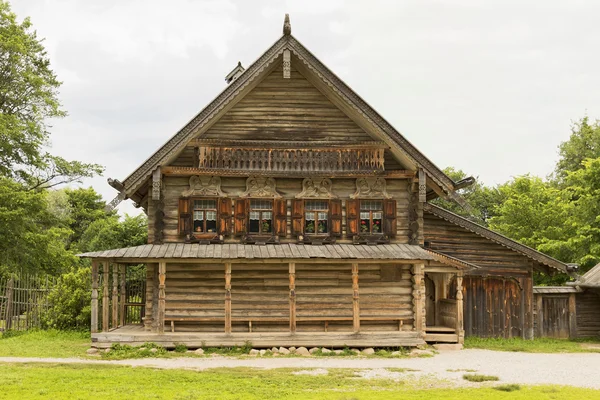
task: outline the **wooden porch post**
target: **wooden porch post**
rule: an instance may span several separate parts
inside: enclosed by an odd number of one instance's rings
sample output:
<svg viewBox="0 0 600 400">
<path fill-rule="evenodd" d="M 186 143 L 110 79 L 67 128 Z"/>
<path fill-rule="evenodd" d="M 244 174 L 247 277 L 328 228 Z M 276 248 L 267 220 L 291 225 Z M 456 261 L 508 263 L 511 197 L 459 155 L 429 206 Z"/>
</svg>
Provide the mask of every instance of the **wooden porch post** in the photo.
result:
<svg viewBox="0 0 600 400">
<path fill-rule="evenodd" d="M 98 282 L 99 278 L 98 269 L 98 263 L 96 260 L 92 260 L 92 284 L 91 307 L 91 333 L 98 333 Z"/>
<path fill-rule="evenodd" d="M 231 333 L 232 329 L 232 324 L 231 317 L 232 319 L 231 310 L 231 263 L 225 263 L 225 328 L 224 326 L 225 333 Z"/>
<path fill-rule="evenodd" d="M 120 268 L 120 326 L 124 326 L 126 321 L 125 314 L 126 309 L 125 305 L 126 301 L 126 265 L 121 263 Z"/>
<path fill-rule="evenodd" d="M 424 306 L 423 297 L 423 288 L 424 268 L 424 264 L 420 263 L 421 264 L 413 264 L 413 302 L 414 306 L 413 310 L 414 316 L 414 328 L 422 339 L 425 335 L 424 326 L 425 322 L 423 316 L 423 310 Z"/>
<path fill-rule="evenodd" d="M 109 299 L 109 262 L 107 261 L 102 262 L 103 270 L 103 295 L 102 308 L 103 306 L 102 315 L 102 332 L 108 332 L 109 328 L 109 306 L 110 308 Z"/>
<path fill-rule="evenodd" d="M 112 292 L 112 327 L 113 329 L 118 327 L 119 317 L 118 313 L 119 311 L 118 301 L 119 297 L 118 286 L 119 278 L 118 280 L 119 264 L 113 264 L 112 285 L 113 283 Z"/>
<path fill-rule="evenodd" d="M 576 302 L 576 293 L 570 293 L 568 305 L 569 309 L 569 337 L 572 339 L 577 338 L 578 335 L 577 330 L 577 325 Z"/>
<path fill-rule="evenodd" d="M 463 272 L 461 271 L 457 273 L 457 277 L 456 308 L 457 306 L 456 315 L 456 326 L 455 330 L 458 337 L 458 344 L 464 344 L 464 324 L 463 301 L 462 283 L 463 281 Z"/>
<path fill-rule="evenodd" d="M 359 267 L 358 263 L 352 263 L 352 275 L 353 297 L 353 331 L 356 333 L 360 331 L 360 316 L 359 293 L 359 277 L 358 275 L 359 271 Z"/>
<path fill-rule="evenodd" d="M 158 289 L 158 333 L 160 334 L 164 333 L 165 317 L 165 291 L 166 269 L 166 262 L 162 261 L 159 264 L 158 276 L 159 280 Z"/>
<path fill-rule="evenodd" d="M 296 304 L 295 281 L 295 263 L 289 263 L 289 287 L 290 291 L 289 296 L 289 302 L 290 312 L 289 316 L 290 330 L 291 334 L 296 332 Z"/>
</svg>

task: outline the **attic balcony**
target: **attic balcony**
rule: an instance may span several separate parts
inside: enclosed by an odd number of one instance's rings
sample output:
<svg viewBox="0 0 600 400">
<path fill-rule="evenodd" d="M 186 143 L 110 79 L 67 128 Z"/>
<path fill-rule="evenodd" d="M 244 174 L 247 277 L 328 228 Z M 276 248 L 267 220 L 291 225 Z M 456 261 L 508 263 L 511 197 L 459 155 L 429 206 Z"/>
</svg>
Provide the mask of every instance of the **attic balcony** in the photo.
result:
<svg viewBox="0 0 600 400">
<path fill-rule="evenodd" d="M 385 151 L 389 148 L 384 142 L 365 142 L 349 144 L 339 141 L 249 141 L 197 140 L 189 144 L 195 148 L 197 164 L 194 168 L 171 166 L 164 169 L 167 174 L 187 175 L 198 174 L 212 174 L 224 176 L 246 175 L 285 176 L 335 175 L 340 176 L 378 176 L 387 175 L 385 169 Z M 395 171 L 396 174 L 401 173 L 413 176 L 413 171 Z"/>
</svg>

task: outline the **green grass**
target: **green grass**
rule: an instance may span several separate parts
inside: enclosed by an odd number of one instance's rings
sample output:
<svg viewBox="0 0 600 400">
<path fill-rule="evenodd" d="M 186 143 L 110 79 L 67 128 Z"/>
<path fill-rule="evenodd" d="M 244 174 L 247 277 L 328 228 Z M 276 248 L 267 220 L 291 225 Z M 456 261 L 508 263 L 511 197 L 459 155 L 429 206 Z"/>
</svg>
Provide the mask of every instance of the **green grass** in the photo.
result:
<svg viewBox="0 0 600 400">
<path fill-rule="evenodd" d="M 49 330 L 47 331 L 31 331 L 26 333 L 8 337 L 0 336 L 0 357 L 55 357 L 64 358 L 85 356 L 86 350 L 90 348 L 91 341 L 89 333 L 81 332 Z"/>
<path fill-rule="evenodd" d="M 498 381 L 500 377 L 488 375 L 474 374 L 466 374 L 464 375 L 463 376 L 463 380 L 464 379 L 471 382 L 479 382 L 494 381 Z"/>
<path fill-rule="evenodd" d="M 583 348 L 582 343 L 600 343 L 600 341 L 559 339 L 545 338 L 538 338 L 531 340 L 526 340 L 519 338 L 506 339 L 502 338 L 489 338 L 467 337 L 465 339 L 464 348 L 469 349 L 484 349 L 502 351 L 541 353 L 568 353 L 591 352 L 600 353 L 600 349 Z"/>
<path fill-rule="evenodd" d="M 27 365 L 0 364 L 0 399 L 80 399 L 97 398 L 105 400 L 129 398 L 162 399 L 267 399 L 372 400 L 396 399 L 411 400 L 434 399 L 520 400 L 531 399 L 551 400 L 600 399 L 600 392 L 587 389 L 551 386 L 522 386 L 519 390 L 509 393 L 491 387 L 451 389 L 446 388 L 420 389 L 413 384 L 381 379 L 359 379 L 352 370 L 330 370 L 328 375 L 317 376 L 295 375 L 288 369 L 267 370 L 251 369 L 220 369 L 201 372 L 178 370 L 165 370 L 97 365 L 43 365 L 32 363 Z"/>
</svg>

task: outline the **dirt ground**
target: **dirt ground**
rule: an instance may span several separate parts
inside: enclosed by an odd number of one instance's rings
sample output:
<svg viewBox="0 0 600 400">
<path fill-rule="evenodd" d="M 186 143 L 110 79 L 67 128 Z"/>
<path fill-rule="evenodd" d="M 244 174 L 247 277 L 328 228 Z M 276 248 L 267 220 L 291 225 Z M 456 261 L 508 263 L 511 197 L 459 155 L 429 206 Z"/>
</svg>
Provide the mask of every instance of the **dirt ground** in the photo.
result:
<svg viewBox="0 0 600 400">
<path fill-rule="evenodd" d="M 248 367 L 269 369 L 278 368 L 293 368 L 301 370 L 294 373 L 319 374 L 326 374 L 328 368 L 345 368 L 356 369 L 363 378 L 421 379 L 426 377 L 428 381 L 450 386 L 473 386 L 461 377 L 466 373 L 474 373 L 498 376 L 501 383 L 512 383 L 532 385 L 539 384 L 555 384 L 600 389 L 600 353 L 578 353 L 544 354 L 488 351 L 490 350 L 443 351 L 431 358 L 337 358 L 314 357 L 298 358 L 238 358 L 216 357 L 164 359 L 139 359 L 115 361 L 80 359 L 27 358 L 0 357 L 0 362 L 19 363 L 41 362 L 46 363 L 98 363 L 115 365 L 169 369 L 181 369 L 202 370 L 214 368 Z"/>
</svg>

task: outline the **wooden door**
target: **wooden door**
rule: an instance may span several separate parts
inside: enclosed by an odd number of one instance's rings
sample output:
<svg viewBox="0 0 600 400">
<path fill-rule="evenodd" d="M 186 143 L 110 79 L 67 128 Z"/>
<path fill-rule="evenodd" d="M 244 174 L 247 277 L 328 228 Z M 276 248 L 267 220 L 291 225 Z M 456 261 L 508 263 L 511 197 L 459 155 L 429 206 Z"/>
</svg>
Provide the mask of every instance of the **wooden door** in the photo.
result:
<svg viewBox="0 0 600 400">
<path fill-rule="evenodd" d="M 426 309 L 426 326 L 435 326 L 436 324 L 435 306 L 436 300 L 435 285 L 433 280 L 426 274 L 425 277 L 425 287 Z"/>
<path fill-rule="evenodd" d="M 569 338 L 569 300 L 568 296 L 546 296 L 542 298 L 542 309 L 537 311 L 542 313 L 542 337 L 563 338 Z"/>
</svg>

